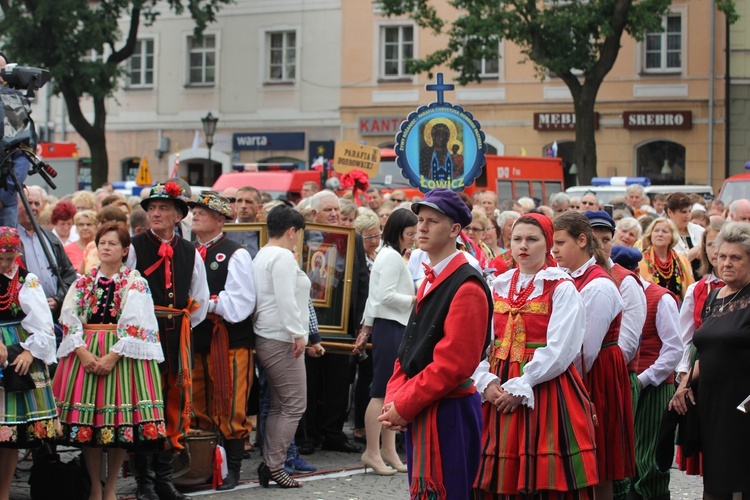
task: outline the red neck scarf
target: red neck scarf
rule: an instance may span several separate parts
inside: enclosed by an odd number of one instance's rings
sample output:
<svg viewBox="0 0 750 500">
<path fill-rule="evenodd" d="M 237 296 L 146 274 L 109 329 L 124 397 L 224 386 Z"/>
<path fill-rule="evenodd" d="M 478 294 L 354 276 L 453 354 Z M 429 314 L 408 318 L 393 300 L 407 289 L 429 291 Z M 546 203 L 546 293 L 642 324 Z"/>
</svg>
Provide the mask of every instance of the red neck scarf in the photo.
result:
<svg viewBox="0 0 750 500">
<path fill-rule="evenodd" d="M 158 260 L 144 272 L 145 276 L 148 276 L 158 269 L 161 264 L 164 263 L 165 288 L 168 289 L 172 287 L 172 279 L 171 270 L 174 251 L 171 245 L 176 236 L 173 236 L 169 242 L 162 242 L 158 252 L 160 259 Z"/>
</svg>

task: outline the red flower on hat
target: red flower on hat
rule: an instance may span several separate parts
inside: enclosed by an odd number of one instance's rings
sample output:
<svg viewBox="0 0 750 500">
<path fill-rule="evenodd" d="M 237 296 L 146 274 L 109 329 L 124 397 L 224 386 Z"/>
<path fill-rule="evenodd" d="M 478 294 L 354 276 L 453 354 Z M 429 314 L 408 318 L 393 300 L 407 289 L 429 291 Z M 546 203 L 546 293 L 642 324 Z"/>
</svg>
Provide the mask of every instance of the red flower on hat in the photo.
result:
<svg viewBox="0 0 750 500">
<path fill-rule="evenodd" d="M 174 182 L 167 182 L 164 187 L 164 192 L 171 197 L 176 198 L 182 195 L 182 190 L 178 184 Z"/>
</svg>

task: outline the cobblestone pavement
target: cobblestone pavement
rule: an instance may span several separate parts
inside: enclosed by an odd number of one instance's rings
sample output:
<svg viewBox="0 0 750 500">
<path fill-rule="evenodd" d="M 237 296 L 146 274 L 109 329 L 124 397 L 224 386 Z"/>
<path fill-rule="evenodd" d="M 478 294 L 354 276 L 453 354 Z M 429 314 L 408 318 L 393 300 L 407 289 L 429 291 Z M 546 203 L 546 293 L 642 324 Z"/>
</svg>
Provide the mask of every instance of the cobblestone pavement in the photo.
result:
<svg viewBox="0 0 750 500">
<path fill-rule="evenodd" d="M 242 484 L 235 490 L 221 493 L 210 490 L 196 491 L 188 494 L 199 499 L 271 499 L 275 500 L 322 499 L 350 500 L 371 499 L 408 499 L 407 475 L 402 473 L 391 476 L 377 476 L 372 473 L 364 474 L 357 454 L 338 453 L 318 450 L 315 454 L 303 457 L 310 463 L 318 467 L 319 473 L 300 478 L 304 483 L 302 489 L 283 490 L 273 485 L 268 489 L 261 488 L 257 482 L 256 469 L 261 460 L 260 453 L 256 451 L 252 453 L 252 458 L 243 461 L 241 480 Z M 702 498 L 702 482 L 700 477 L 687 476 L 673 468 L 671 475 L 671 499 L 693 500 Z M 31 461 L 19 463 L 19 470 L 11 492 L 10 500 L 30 500 L 29 488 L 27 483 Z M 134 498 L 135 482 L 131 476 L 118 480 L 118 494 L 121 499 Z M 75 456 L 75 452 L 64 452 L 62 461 L 67 461 Z"/>
</svg>

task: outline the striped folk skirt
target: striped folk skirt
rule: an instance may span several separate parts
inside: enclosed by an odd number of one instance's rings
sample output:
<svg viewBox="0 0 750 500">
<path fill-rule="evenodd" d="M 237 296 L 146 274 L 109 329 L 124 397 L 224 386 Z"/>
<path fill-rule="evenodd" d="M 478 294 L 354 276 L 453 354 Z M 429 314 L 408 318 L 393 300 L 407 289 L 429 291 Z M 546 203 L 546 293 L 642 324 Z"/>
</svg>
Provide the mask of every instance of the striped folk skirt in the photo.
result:
<svg viewBox="0 0 750 500">
<path fill-rule="evenodd" d="M 619 345 L 615 343 L 603 345 L 586 378 L 598 418 L 598 425 L 596 429 L 596 441 L 600 481 L 605 482 L 629 478 L 635 475 L 635 455 L 632 392 L 627 365 Z"/>
<path fill-rule="evenodd" d="M 63 440 L 72 445 L 136 449 L 162 446 L 166 435 L 161 377 L 157 361 L 121 357 L 107 376 L 99 376 L 85 371 L 77 355 L 73 352 L 60 361 L 54 381 L 54 391 L 63 431 Z M 118 340 L 116 325 L 86 325 L 83 334 L 87 349 L 97 357 L 105 356 Z"/>
<path fill-rule="evenodd" d="M 515 412 L 507 414 L 498 412 L 495 406 L 485 402 L 482 409 L 484 422 L 480 468 L 475 484 L 474 498 L 500 498 L 507 496 L 538 494 L 545 498 L 588 498 L 592 493 L 588 487 L 596 485 L 598 481 L 593 410 L 588 394 L 576 370 L 572 366 L 561 375 L 534 387 L 535 408 L 531 409 L 521 404 Z M 532 359 L 536 344 L 528 344 L 521 363 L 502 360 L 490 370 L 503 382 L 522 375 L 523 365 Z"/>
<path fill-rule="evenodd" d="M 29 371 L 35 383 L 35 389 L 21 392 L 7 392 L 0 386 L 0 448 L 28 448 L 39 446 L 44 439 L 57 439 L 60 435 L 60 428 L 52 390 L 52 386 L 46 365 L 41 360 L 34 358 Z M 23 342 L 29 337 L 28 333 L 20 327 L 20 321 L 0 322 L 0 339 L 6 347 Z M 7 366 L 4 370 L 13 370 L 14 367 Z"/>
</svg>

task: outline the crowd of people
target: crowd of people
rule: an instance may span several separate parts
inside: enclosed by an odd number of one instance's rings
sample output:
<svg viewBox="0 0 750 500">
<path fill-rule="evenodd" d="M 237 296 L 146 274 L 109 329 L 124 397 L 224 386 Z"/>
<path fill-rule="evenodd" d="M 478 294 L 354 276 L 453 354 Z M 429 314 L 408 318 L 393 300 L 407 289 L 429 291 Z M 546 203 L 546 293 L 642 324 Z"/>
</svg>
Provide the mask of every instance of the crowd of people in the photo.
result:
<svg viewBox="0 0 750 500">
<path fill-rule="evenodd" d="M 478 191 L 473 197 L 440 188 L 412 201 L 400 190 L 385 194 L 372 187 L 358 200 L 307 184 L 297 205 L 272 198 L 250 186 L 196 194 L 180 179 L 170 179 L 127 199 L 107 187 L 55 199 L 36 186 L 25 190 L 31 213 L 20 205 L 16 226 L 0 228 L 0 364 L 4 373 L 0 412 L 0 500 L 8 498 L 19 449 L 63 443 L 79 447 L 91 481 L 90 499 L 114 499 L 117 477 L 126 457 L 137 482 L 137 499 L 187 499 L 172 483 L 175 456 L 182 462 L 186 440 L 194 432 L 216 432 L 225 451 L 227 472 L 217 488 L 226 491 L 237 486 L 243 461 L 255 445 L 263 451 L 257 474 L 262 487 L 300 488 L 293 475 L 317 470 L 306 460 L 319 449 L 359 454 L 364 467 L 382 476 L 408 472 L 411 498 L 669 498 L 669 471 L 658 468 L 655 456 L 664 411 L 687 413 L 695 404 L 701 425 L 701 453 L 677 449 L 677 464 L 688 474 L 703 474 L 706 498 L 727 498 L 738 492 L 749 496 L 750 416 L 735 409 L 750 393 L 750 375 L 743 369 L 750 347 L 747 334 L 750 274 L 750 200 L 737 200 L 727 207 L 682 193 L 649 198 L 635 185 L 606 212 L 593 191 L 575 199 L 558 192 L 543 206 L 531 199 L 499 200 L 494 192 Z M 309 223 L 355 228 L 347 333 L 352 337 L 352 354 L 327 352 L 318 331 L 320 307 L 313 307 L 310 277 L 297 265 L 300 236 Z M 266 222 L 267 242 L 256 232 L 224 232 L 226 223 Z M 400 459 L 398 436 L 403 430 L 406 464 Z M 351 437 L 343 428 L 351 412 L 355 423 Z"/>
</svg>

